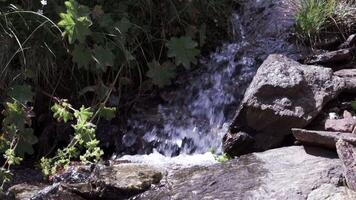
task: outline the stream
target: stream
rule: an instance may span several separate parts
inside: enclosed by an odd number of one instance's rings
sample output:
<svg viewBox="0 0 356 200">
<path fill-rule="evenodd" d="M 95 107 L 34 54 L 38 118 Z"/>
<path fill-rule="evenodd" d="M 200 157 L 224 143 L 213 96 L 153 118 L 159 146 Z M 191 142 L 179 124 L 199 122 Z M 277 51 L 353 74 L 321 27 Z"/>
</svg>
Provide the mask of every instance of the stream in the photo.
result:
<svg viewBox="0 0 356 200">
<path fill-rule="evenodd" d="M 253 4 L 248 4 L 242 9 L 235 12 L 231 18 L 233 36 L 229 43 L 225 43 L 209 56 L 201 59 L 197 70 L 187 75 L 181 76 L 178 80 L 178 89 L 164 91 L 161 97 L 165 102 L 156 106 L 149 105 L 138 110 L 130 119 L 128 123 L 131 128 L 123 137 L 122 142 L 126 149 L 131 148 L 137 150 L 136 155 L 132 156 L 126 155 L 119 159 L 124 159 L 142 162 L 161 163 L 164 157 L 174 157 L 172 163 L 187 159 L 187 155 L 196 156 L 196 159 L 192 158 L 193 163 L 205 163 L 209 161 L 215 162 L 213 155 L 208 152 L 222 153 L 222 139 L 228 128 L 248 86 L 261 63 L 269 54 L 276 53 L 285 54 L 294 59 L 298 59 L 299 51 L 295 46 L 288 41 L 290 36 L 286 34 L 293 23 L 287 16 L 293 13 L 285 13 L 278 7 L 263 10 L 272 2 L 258 1 Z M 273 23 L 273 21 L 281 18 L 286 19 L 279 23 Z M 278 12 L 272 9 L 279 9 Z"/>
</svg>

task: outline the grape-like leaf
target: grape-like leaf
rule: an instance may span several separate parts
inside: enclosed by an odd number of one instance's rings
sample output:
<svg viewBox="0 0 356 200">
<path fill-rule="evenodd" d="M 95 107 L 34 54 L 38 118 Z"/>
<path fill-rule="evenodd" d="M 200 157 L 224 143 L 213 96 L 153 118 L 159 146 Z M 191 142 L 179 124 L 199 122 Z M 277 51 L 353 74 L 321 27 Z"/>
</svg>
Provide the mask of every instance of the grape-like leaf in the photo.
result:
<svg viewBox="0 0 356 200">
<path fill-rule="evenodd" d="M 178 38 L 174 37 L 170 40 L 167 44 L 168 49 L 168 57 L 175 58 L 176 65 L 178 65 L 182 64 L 186 69 L 190 69 L 191 63 L 196 64 L 197 62 L 196 56 L 200 55 L 200 51 L 195 47 L 197 47 L 197 43 L 190 38 L 192 37 L 188 37 L 187 36 Z"/>
<path fill-rule="evenodd" d="M 80 109 L 80 110 L 75 111 L 74 115 L 77 119 L 78 121 L 83 122 L 88 122 L 91 117 L 93 116 L 93 112 L 91 112 L 91 108 L 89 107 L 90 108 L 85 108 L 83 105 Z"/>
<path fill-rule="evenodd" d="M 83 45 L 75 45 L 72 54 L 73 58 L 73 62 L 77 64 L 78 68 L 83 68 L 87 70 L 89 69 L 88 67 L 90 62 L 92 58 L 92 57 L 91 53 L 89 49 L 84 47 Z"/>
<path fill-rule="evenodd" d="M 33 131 L 34 130 L 30 128 L 26 128 L 22 133 L 20 138 L 18 142 L 19 142 L 15 150 L 16 151 L 16 155 L 19 155 L 19 157 L 24 157 L 24 154 L 27 154 L 32 155 L 34 152 L 33 145 L 37 143 L 38 142 L 38 138 L 34 135 Z"/>
<path fill-rule="evenodd" d="M 31 86 L 27 85 L 16 85 L 12 87 L 11 87 L 9 92 L 8 93 L 9 96 L 14 99 L 23 104 L 25 104 L 32 101 L 34 96 L 34 94 L 32 91 L 32 90 Z"/>
<path fill-rule="evenodd" d="M 52 111 L 54 112 L 53 117 L 59 121 L 63 120 L 65 123 L 72 119 L 73 117 L 73 116 L 71 112 L 69 112 L 68 108 L 62 105 L 55 103 L 57 104 L 54 104 L 51 108 Z"/>
<path fill-rule="evenodd" d="M 100 108 L 99 116 L 100 116 L 109 121 L 113 119 L 114 117 L 115 119 L 117 109 L 114 107 L 110 107 L 102 106 L 104 107 Z"/>
<path fill-rule="evenodd" d="M 153 83 L 161 88 L 163 87 L 171 84 L 171 80 L 176 77 L 176 69 L 174 65 L 172 63 L 168 62 L 167 62 L 162 65 L 156 61 L 152 61 L 154 62 L 148 63 L 148 65 L 149 69 L 146 75 L 152 79 Z"/>
<path fill-rule="evenodd" d="M 96 63 L 96 67 L 97 69 L 105 72 L 107 68 L 107 66 L 113 66 L 114 64 L 114 55 L 110 49 L 104 48 L 101 46 L 96 46 L 94 50 L 94 57 L 93 57 Z"/>
<path fill-rule="evenodd" d="M 89 17 L 90 12 L 88 7 L 79 4 L 74 0 L 69 0 L 71 1 L 66 1 L 65 4 L 67 9 L 67 13 L 60 13 L 60 17 L 61 19 L 59 23 L 57 24 L 61 27 L 65 29 L 64 34 L 68 36 L 68 40 L 70 44 L 72 44 L 77 40 L 82 43 L 86 40 L 86 36 L 90 35 L 91 32 L 89 28 L 92 24 L 92 23 Z"/>
</svg>

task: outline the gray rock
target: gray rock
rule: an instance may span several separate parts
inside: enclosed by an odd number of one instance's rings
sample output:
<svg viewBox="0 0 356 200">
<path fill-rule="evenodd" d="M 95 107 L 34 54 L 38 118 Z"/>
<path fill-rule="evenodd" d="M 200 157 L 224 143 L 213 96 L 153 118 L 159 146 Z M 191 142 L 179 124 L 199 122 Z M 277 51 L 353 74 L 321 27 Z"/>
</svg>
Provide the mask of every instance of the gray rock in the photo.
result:
<svg viewBox="0 0 356 200">
<path fill-rule="evenodd" d="M 313 64 L 311 65 L 319 64 L 323 65 L 324 64 L 330 64 L 342 62 L 348 62 L 352 60 L 353 58 L 353 53 L 351 49 L 342 49 L 335 51 L 325 52 L 320 54 L 314 55 L 306 59 L 304 63 L 307 64 Z"/>
<path fill-rule="evenodd" d="M 338 187 L 334 185 L 330 184 L 323 184 L 318 188 L 312 191 L 308 196 L 307 200 L 351 200 L 356 199 L 356 192 L 352 191 L 345 187 Z"/>
<path fill-rule="evenodd" d="M 353 143 L 340 139 L 336 144 L 338 154 L 340 159 L 342 160 L 344 169 L 344 174 L 348 187 L 353 190 L 356 191 L 356 143 Z"/>
<path fill-rule="evenodd" d="M 336 191 L 342 195 L 346 195 L 349 191 L 346 187 L 337 187 L 342 181 L 342 166 L 335 153 L 317 148 L 305 148 L 301 146 L 294 146 L 271 150 L 261 153 L 253 153 L 224 163 L 211 166 L 182 169 L 171 173 L 163 180 L 167 180 L 160 185 L 132 199 L 153 199 L 168 200 L 183 199 L 187 200 L 206 199 L 222 200 L 231 199 L 257 200 L 274 199 L 280 199 L 301 200 L 308 199 L 311 194 L 310 199 L 321 199 L 326 196 L 334 196 Z M 327 191 L 325 186 L 330 184 L 333 190 Z"/>
<path fill-rule="evenodd" d="M 33 196 L 39 192 L 44 186 L 40 184 L 34 185 L 29 184 L 25 183 L 21 183 L 23 184 L 18 184 L 13 186 L 8 189 L 7 195 L 13 199 L 16 200 L 30 200 L 32 196 Z"/>
<path fill-rule="evenodd" d="M 62 186 L 69 191 L 73 192 L 87 198 L 92 199 L 102 198 L 105 199 L 126 199 L 130 197 L 138 194 L 150 188 L 152 184 L 156 184 L 159 183 L 162 177 L 162 173 L 158 170 L 146 165 L 127 163 L 112 165 L 111 166 L 97 165 L 93 172 L 87 180 L 77 181 L 73 182 L 73 181 L 62 182 Z"/>
<path fill-rule="evenodd" d="M 55 191 L 51 190 L 48 190 L 49 188 L 53 188 L 53 186 L 49 186 L 42 184 L 37 184 L 21 183 L 23 184 L 18 184 L 13 186 L 8 190 L 6 200 L 83 200 L 85 199 L 75 194 L 68 191 L 64 190 L 57 185 L 55 185 Z"/>
<path fill-rule="evenodd" d="M 330 131 L 348 132 L 349 133 L 353 132 L 353 131 L 356 126 L 356 119 L 352 118 L 334 119 L 327 119 L 325 123 L 325 130 Z"/>
<path fill-rule="evenodd" d="M 246 92 L 243 100 L 235 116 L 227 134 L 224 138 L 224 151 L 231 155 L 239 155 L 243 153 L 259 150 L 264 150 L 275 147 L 281 144 L 286 135 L 291 133 L 291 128 L 303 128 L 313 120 L 320 112 L 325 104 L 334 98 L 345 88 L 344 79 L 334 76 L 332 70 L 330 69 L 317 66 L 303 65 L 282 55 L 273 54 L 268 57 L 259 68 L 252 82 Z M 240 131 L 248 133 L 255 141 L 249 148 L 244 150 L 232 148 L 237 145 L 233 145 L 232 138 L 238 141 L 238 137 L 232 136 Z M 229 144 L 225 143 L 229 140 Z"/>
<path fill-rule="evenodd" d="M 348 141 L 351 142 L 356 143 L 356 135 L 355 135 L 351 133 L 335 132 L 325 131 L 318 131 L 301 129 L 297 129 L 293 128 L 292 131 L 295 138 L 299 141 L 304 144 L 310 145 L 314 145 L 324 147 L 331 149 L 335 149 L 336 147 L 336 143 L 339 139 L 343 139 Z"/>
<path fill-rule="evenodd" d="M 334 75 L 344 79 L 345 81 L 345 92 L 351 93 L 355 94 L 356 92 L 356 69 L 344 69 L 342 70 L 341 70 L 334 72 Z"/>
</svg>

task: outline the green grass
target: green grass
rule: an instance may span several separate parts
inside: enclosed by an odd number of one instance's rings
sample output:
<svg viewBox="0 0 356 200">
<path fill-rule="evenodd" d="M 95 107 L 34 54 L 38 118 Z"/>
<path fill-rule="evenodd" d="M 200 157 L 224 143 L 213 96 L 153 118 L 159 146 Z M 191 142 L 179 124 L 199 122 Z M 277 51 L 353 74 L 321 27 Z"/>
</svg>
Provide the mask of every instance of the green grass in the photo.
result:
<svg viewBox="0 0 356 200">
<path fill-rule="evenodd" d="M 311 47 L 320 41 L 325 39 L 338 37 L 341 40 L 345 40 L 349 35 L 356 32 L 356 0 L 303 0 L 298 4 L 296 4 L 296 34 L 298 39 L 309 44 Z"/>
<path fill-rule="evenodd" d="M 297 25 L 297 29 L 302 35 L 310 38 L 314 35 L 319 33 L 323 29 L 333 16 L 335 12 L 337 4 L 335 0 L 303 0 L 300 6 L 296 17 Z"/>
</svg>

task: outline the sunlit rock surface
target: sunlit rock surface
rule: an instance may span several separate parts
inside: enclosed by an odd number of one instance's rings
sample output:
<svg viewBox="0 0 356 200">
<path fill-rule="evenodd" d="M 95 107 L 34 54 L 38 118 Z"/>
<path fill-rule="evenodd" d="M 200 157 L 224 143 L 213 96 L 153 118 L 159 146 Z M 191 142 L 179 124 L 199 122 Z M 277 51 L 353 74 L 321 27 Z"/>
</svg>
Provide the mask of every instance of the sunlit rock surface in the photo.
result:
<svg viewBox="0 0 356 200">
<path fill-rule="evenodd" d="M 225 163 L 202 167 L 198 166 L 186 169 L 179 170 L 169 173 L 166 178 L 163 178 L 160 185 L 134 198 L 135 199 L 155 199 L 166 200 L 183 199 L 187 200 L 204 199 L 226 200 L 227 199 L 249 199 L 253 200 L 276 199 L 289 199 L 293 200 L 316 199 L 326 199 L 323 197 L 342 197 L 345 199 L 353 199 L 356 194 L 342 185 L 342 175 L 341 164 L 335 153 L 315 148 L 305 148 L 301 146 L 288 147 L 271 150 L 261 153 L 253 153 Z"/>
</svg>

